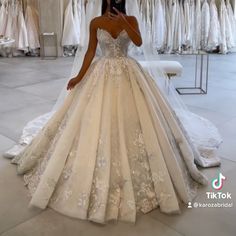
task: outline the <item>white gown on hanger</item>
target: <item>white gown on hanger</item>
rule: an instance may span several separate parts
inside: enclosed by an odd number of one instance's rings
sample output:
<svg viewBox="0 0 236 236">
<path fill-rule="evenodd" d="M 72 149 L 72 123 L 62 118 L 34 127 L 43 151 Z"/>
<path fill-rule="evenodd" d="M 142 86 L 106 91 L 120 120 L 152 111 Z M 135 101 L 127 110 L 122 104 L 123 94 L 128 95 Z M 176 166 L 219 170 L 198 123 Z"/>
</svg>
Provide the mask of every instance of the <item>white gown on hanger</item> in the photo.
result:
<svg viewBox="0 0 236 236">
<path fill-rule="evenodd" d="M 135 222 L 137 212 L 147 213 L 158 207 L 164 213 L 175 213 L 180 212 L 180 201 L 187 203 L 193 200 L 197 193 L 197 188 L 202 184 L 207 184 L 207 179 L 197 168 L 194 162 L 195 157 L 202 158 L 187 135 L 185 129 L 180 125 L 179 120 L 153 79 L 135 60 L 127 56 L 127 52 L 130 41 L 127 31 L 123 31 L 114 39 L 108 31 L 98 29 L 97 35 L 99 44 L 102 50 L 102 57 L 93 62 L 82 81 L 72 90 L 66 98 L 63 105 L 59 108 L 33 140 L 12 162 L 18 164 L 18 173 L 23 175 L 32 196 L 30 204 L 42 208 L 50 207 L 63 214 L 80 219 L 86 219 L 100 223 L 104 223 L 110 220 L 120 220 L 130 222 Z M 211 142 L 218 139 L 217 135 L 211 138 Z M 209 124 L 202 119 L 203 124 L 210 128 Z"/>
<path fill-rule="evenodd" d="M 209 35 L 210 25 L 210 8 L 207 0 L 204 0 L 202 7 L 201 22 L 201 45 L 202 49 L 207 49 L 207 44 Z"/>
<path fill-rule="evenodd" d="M 215 0 L 211 0 L 210 5 L 210 27 L 208 41 L 207 46 L 207 50 L 211 51 L 216 49 L 221 43 L 221 36 L 220 25 L 219 21 L 218 12 L 215 2 Z"/>
<path fill-rule="evenodd" d="M 27 30 L 24 16 L 23 15 L 22 9 L 19 9 L 18 16 L 18 30 L 19 28 L 18 33 L 18 43 L 17 48 L 21 50 L 26 50 L 24 51 L 28 50 L 29 44 Z"/>
<path fill-rule="evenodd" d="M 176 7 L 175 24 L 174 31 L 173 46 L 174 44 L 173 48 L 175 52 L 179 52 L 181 51 L 182 41 L 182 27 L 185 27 L 182 25 L 181 16 L 181 11 L 180 7 L 179 0 L 177 0 L 175 1 Z"/>
<path fill-rule="evenodd" d="M 181 32 L 181 48 L 185 43 L 185 27 L 186 29 L 185 24 L 186 24 L 184 14 L 184 5 L 183 1 L 180 1 L 180 16 Z"/>
<path fill-rule="evenodd" d="M 232 27 L 231 22 L 229 17 L 227 8 L 225 3 L 224 1 L 223 7 L 224 11 L 225 25 L 226 26 L 225 29 L 226 42 L 227 48 L 228 51 L 234 47 L 234 40 L 232 31 Z"/>
<path fill-rule="evenodd" d="M 183 42 L 186 46 L 188 49 L 191 45 L 192 39 L 191 23 L 190 12 L 190 0 L 184 0 L 184 18 L 185 26 L 184 24 L 185 30 L 185 32 Z"/>
<path fill-rule="evenodd" d="M 4 35 L 5 36 L 6 27 L 7 23 L 7 10 L 5 5 L 5 1 L 1 1 L 2 4 L 0 8 L 0 35 Z"/>
<path fill-rule="evenodd" d="M 81 11 L 79 11 L 80 3 L 78 3 L 78 0 L 74 0 L 74 9 L 73 7 L 74 13 L 74 19 L 77 32 L 77 36 L 79 40 L 80 38 L 80 33 L 81 27 L 80 29 L 81 19 Z M 78 45 L 80 45 L 80 41 L 78 41 Z"/>
<path fill-rule="evenodd" d="M 171 17 L 170 2 L 166 2 L 165 7 L 165 13 L 166 21 L 167 31 L 166 42 L 167 40 L 166 45 L 166 53 L 170 53 L 172 49 L 173 45 L 172 47 L 173 42 L 172 37 L 172 32 Z"/>
<path fill-rule="evenodd" d="M 233 40 L 232 39 L 233 47 L 235 47 L 236 45 L 236 21 L 232 7 L 229 0 L 226 0 L 226 3 L 227 11 L 230 23 L 231 29 Z"/>
<path fill-rule="evenodd" d="M 196 21 L 195 14 L 195 0 L 190 0 L 190 21 L 191 37 L 190 46 L 193 52 L 196 52 L 196 26 L 195 19 Z"/>
<path fill-rule="evenodd" d="M 178 20 L 177 16 L 177 6 L 176 1 L 178 0 L 170 0 L 168 9 L 170 18 L 169 27 L 170 27 L 168 39 L 168 52 L 170 53 L 175 49 L 176 43 L 175 39 L 176 31 L 176 21 Z"/>
<path fill-rule="evenodd" d="M 195 13 L 195 29 L 196 35 L 195 33 L 196 41 L 196 50 L 200 50 L 201 48 L 201 25 L 202 27 L 201 21 L 202 17 L 201 19 L 201 0 L 196 0 Z"/>
<path fill-rule="evenodd" d="M 155 3 L 153 26 L 153 44 L 156 49 L 160 51 L 161 51 L 164 49 L 166 37 L 166 24 L 164 12 L 165 10 L 161 0 L 157 0 Z"/>
<path fill-rule="evenodd" d="M 79 31 L 84 32 L 84 29 L 86 29 L 86 22 L 85 18 L 86 20 L 85 13 L 85 0 L 80 0 L 78 4 L 78 13 L 80 9 L 81 11 L 81 15 L 80 28 L 81 30 Z M 80 40 L 80 45 L 83 47 L 85 44 L 85 34 L 81 33 L 80 35 L 79 42 Z"/>
<path fill-rule="evenodd" d="M 73 12 L 73 0 L 70 0 L 67 7 L 65 11 L 64 18 L 64 26 L 62 40 L 62 46 L 65 46 L 78 45 L 80 41 L 78 36 L 75 22 Z"/>
<path fill-rule="evenodd" d="M 7 19 L 5 31 L 5 36 L 10 38 L 15 39 L 15 36 L 13 30 L 14 32 L 13 27 L 13 9 L 12 5 L 8 4 L 7 9 L 6 7 L 7 15 Z"/>
<path fill-rule="evenodd" d="M 40 48 L 39 35 L 39 18 L 38 13 L 34 7 L 30 5 L 28 5 L 26 9 L 26 13 L 25 18 L 26 25 L 28 38 L 29 46 L 30 49 L 35 49 Z"/>
</svg>

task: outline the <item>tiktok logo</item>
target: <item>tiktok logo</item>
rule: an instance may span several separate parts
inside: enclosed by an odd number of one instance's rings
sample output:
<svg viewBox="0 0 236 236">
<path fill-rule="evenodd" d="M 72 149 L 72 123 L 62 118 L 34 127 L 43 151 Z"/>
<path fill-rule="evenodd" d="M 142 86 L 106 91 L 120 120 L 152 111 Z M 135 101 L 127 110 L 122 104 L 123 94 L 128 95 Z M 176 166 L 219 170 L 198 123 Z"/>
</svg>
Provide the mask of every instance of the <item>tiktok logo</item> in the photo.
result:
<svg viewBox="0 0 236 236">
<path fill-rule="evenodd" d="M 212 187 L 216 190 L 221 190 L 223 188 L 223 184 L 226 179 L 226 177 L 221 173 L 219 173 L 218 178 L 212 180 Z"/>
</svg>

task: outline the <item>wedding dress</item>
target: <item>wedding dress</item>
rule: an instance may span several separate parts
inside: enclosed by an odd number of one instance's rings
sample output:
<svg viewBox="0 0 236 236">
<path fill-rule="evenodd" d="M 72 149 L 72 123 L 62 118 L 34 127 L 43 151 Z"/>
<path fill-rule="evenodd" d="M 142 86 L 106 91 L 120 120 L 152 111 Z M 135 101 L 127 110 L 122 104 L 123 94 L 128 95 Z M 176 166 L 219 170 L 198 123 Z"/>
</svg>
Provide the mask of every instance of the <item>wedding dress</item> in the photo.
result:
<svg viewBox="0 0 236 236">
<path fill-rule="evenodd" d="M 167 34 L 166 39 L 166 53 L 171 53 L 173 41 L 172 40 L 172 31 L 171 18 L 170 5 L 171 7 L 170 3 L 172 2 L 169 1 L 165 3 L 165 9 L 166 15 L 165 13 L 166 19 Z"/>
<path fill-rule="evenodd" d="M 7 14 L 5 15 L 7 15 L 6 19 L 7 19 L 5 31 L 5 36 L 10 38 L 15 39 L 15 37 L 13 36 L 15 36 L 13 28 L 14 24 L 13 19 L 14 18 L 13 13 L 13 7 L 11 5 L 7 5 L 6 12 L 7 10 Z"/>
<path fill-rule="evenodd" d="M 216 5 L 215 0 L 211 0 L 210 5 L 210 26 L 209 35 L 208 39 L 207 50 L 211 51 L 216 49 L 221 43 L 221 38 L 220 25 L 219 20 L 218 13 Z"/>
<path fill-rule="evenodd" d="M 175 45 L 174 38 L 175 40 L 176 24 L 177 16 L 176 18 L 177 12 L 177 7 L 176 0 L 172 0 L 168 2 L 169 19 L 169 23 L 168 27 L 170 27 L 168 34 L 168 38 L 167 49 L 170 54 L 172 52 Z"/>
<path fill-rule="evenodd" d="M 184 46 L 185 44 L 186 48 L 189 48 L 191 46 L 192 38 L 191 24 L 190 11 L 190 0 L 185 0 L 184 3 L 184 13 L 185 29 L 184 42 Z"/>
<path fill-rule="evenodd" d="M 195 34 L 196 40 L 196 50 L 200 50 L 201 48 L 201 0 L 196 0 L 195 13 L 195 28 L 196 36 Z"/>
<path fill-rule="evenodd" d="M 78 33 L 76 24 L 73 12 L 73 0 L 70 0 L 67 7 L 65 11 L 64 18 L 64 26 L 62 40 L 62 46 L 78 45 L 80 41 L 77 33 Z"/>
<path fill-rule="evenodd" d="M 181 51 L 182 41 L 182 29 L 183 25 L 181 13 L 181 7 L 179 1 L 177 0 L 175 4 L 176 4 L 176 18 L 175 22 L 174 39 L 174 44 L 173 42 L 174 46 L 173 47 L 175 52 L 179 52 Z"/>
<path fill-rule="evenodd" d="M 187 203 L 193 200 L 200 186 L 207 184 L 207 179 L 198 169 L 193 160 L 198 154 L 181 123 L 153 79 L 140 65 L 137 61 L 127 55 L 128 47 L 131 41 L 128 35 L 124 30 L 115 38 L 107 31 L 98 28 L 97 37 L 103 55 L 93 62 L 82 81 L 69 93 L 64 102 L 26 148 L 11 161 L 17 164 L 17 170 L 19 174 L 24 174 L 24 179 L 32 197 L 30 204 L 42 208 L 49 207 L 63 214 L 80 219 L 86 219 L 100 223 L 105 223 L 110 220 L 119 220 L 129 222 L 135 222 L 137 212 L 147 213 L 159 207 L 163 213 L 180 213 L 180 201 Z"/>
<path fill-rule="evenodd" d="M 166 24 L 164 12 L 165 10 L 161 0 L 157 0 L 154 6 L 155 6 L 154 10 L 153 29 L 152 28 L 153 35 L 153 42 L 154 46 L 158 51 L 162 51 L 164 49 L 166 37 L 165 38 L 166 32 Z"/>
<path fill-rule="evenodd" d="M 26 13 L 25 20 L 27 31 L 29 46 L 30 49 L 35 49 L 40 48 L 39 35 L 39 23 L 38 12 L 32 6 L 28 5 L 26 9 Z"/>
<path fill-rule="evenodd" d="M 81 20 L 79 19 L 81 19 L 80 15 L 81 11 L 79 11 L 80 9 L 80 2 L 79 5 L 77 0 L 75 0 L 73 1 L 74 5 L 73 9 L 74 11 L 74 18 L 76 30 L 78 39 L 80 39 L 80 28 L 81 30 L 80 26 Z M 80 45 L 80 41 L 78 41 L 79 46 Z"/>
<path fill-rule="evenodd" d="M 204 0 L 202 7 L 201 22 L 201 45 L 202 49 L 206 49 L 207 47 L 207 43 L 209 34 L 210 26 L 210 10 L 209 5 L 207 0 Z"/>
<path fill-rule="evenodd" d="M 27 51 L 29 46 L 29 40 L 31 35 L 29 34 L 27 34 L 27 30 L 26 23 L 28 21 L 25 21 L 23 13 L 22 8 L 18 10 L 18 19 L 17 17 L 18 25 L 18 42 L 17 49 L 23 50 Z M 39 38 L 39 33 L 38 36 Z"/>
<path fill-rule="evenodd" d="M 221 50 L 222 53 L 227 53 L 230 49 L 234 47 L 234 40 L 233 35 L 231 22 L 229 17 L 228 12 L 226 5 L 224 1 L 221 2 L 220 13 L 220 22 L 222 39 Z"/>
<path fill-rule="evenodd" d="M 190 13 L 190 21 L 191 37 L 191 45 L 190 43 L 193 52 L 196 52 L 196 26 L 195 9 L 195 0 L 190 0 L 190 7 L 189 5 L 190 9 L 189 11 Z"/>
<path fill-rule="evenodd" d="M 84 30 L 86 27 L 85 11 L 85 0 L 81 0 L 78 5 L 78 9 L 79 7 L 78 11 L 81 10 L 81 19 L 80 26 L 81 32 L 84 32 Z M 85 44 L 85 35 L 82 33 L 80 33 L 80 39 L 79 37 L 80 45 L 83 47 Z"/>
<path fill-rule="evenodd" d="M 5 35 L 6 26 L 7 22 L 7 12 L 6 8 L 5 1 L 1 1 L 1 5 L 2 4 L 0 8 L 0 35 Z"/>
<path fill-rule="evenodd" d="M 228 15 L 230 24 L 229 27 L 231 28 L 233 40 L 232 39 L 233 45 L 234 48 L 236 45 L 236 21 L 232 7 L 229 0 L 226 0 L 226 4 L 227 10 Z"/>
</svg>

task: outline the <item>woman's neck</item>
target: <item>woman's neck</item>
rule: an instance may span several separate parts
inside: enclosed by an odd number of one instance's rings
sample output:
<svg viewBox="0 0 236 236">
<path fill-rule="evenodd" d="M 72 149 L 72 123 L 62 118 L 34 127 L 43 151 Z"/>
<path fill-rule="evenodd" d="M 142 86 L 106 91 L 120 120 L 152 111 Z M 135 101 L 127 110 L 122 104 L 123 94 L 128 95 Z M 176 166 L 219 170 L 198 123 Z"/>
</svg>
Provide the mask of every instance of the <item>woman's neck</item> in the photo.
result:
<svg viewBox="0 0 236 236">
<path fill-rule="evenodd" d="M 110 6 L 108 6 L 104 14 L 102 15 L 107 16 L 108 16 L 110 11 Z"/>
</svg>

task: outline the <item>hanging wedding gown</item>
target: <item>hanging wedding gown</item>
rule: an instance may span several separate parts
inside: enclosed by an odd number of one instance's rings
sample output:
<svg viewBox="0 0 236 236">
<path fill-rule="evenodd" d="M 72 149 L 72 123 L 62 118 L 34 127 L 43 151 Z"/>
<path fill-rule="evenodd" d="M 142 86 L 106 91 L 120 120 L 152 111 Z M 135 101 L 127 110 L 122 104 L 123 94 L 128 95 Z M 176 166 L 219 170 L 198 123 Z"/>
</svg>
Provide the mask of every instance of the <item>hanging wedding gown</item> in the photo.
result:
<svg viewBox="0 0 236 236">
<path fill-rule="evenodd" d="M 26 9 L 25 19 L 27 31 L 29 46 L 30 49 L 35 49 L 40 48 L 39 35 L 39 21 L 38 12 L 30 5 L 28 5 Z"/>
<path fill-rule="evenodd" d="M 166 27 L 165 16 L 164 12 L 165 10 L 161 0 L 157 0 L 155 3 L 154 8 L 153 27 L 152 31 L 153 33 L 153 46 L 159 51 L 160 51 L 164 50 L 166 37 L 165 38 L 166 32 Z"/>
<path fill-rule="evenodd" d="M 62 40 L 62 46 L 78 45 L 80 41 L 77 32 L 78 32 L 77 29 L 76 23 L 74 18 L 73 9 L 73 0 L 70 0 L 67 7 L 65 11 L 64 18 L 64 26 Z"/>
<path fill-rule="evenodd" d="M 204 0 L 202 7 L 201 22 L 201 46 L 204 51 L 207 47 L 207 44 L 209 35 L 210 25 L 210 10 L 209 5 L 207 0 Z"/>
<path fill-rule="evenodd" d="M 81 10 L 81 19 L 80 26 L 81 32 L 85 32 L 84 31 L 85 27 L 86 29 L 86 24 L 85 9 L 85 0 L 80 0 L 79 5 L 78 3 L 78 8 L 82 9 Z M 85 35 L 82 33 L 80 35 L 80 45 L 83 47 L 85 44 Z"/>
<path fill-rule="evenodd" d="M 193 53 L 196 52 L 196 24 L 195 19 L 196 21 L 195 14 L 195 0 L 190 0 L 190 7 L 189 5 L 190 9 L 189 11 L 190 13 L 190 21 L 191 37 L 191 41 L 190 45 Z"/>
<path fill-rule="evenodd" d="M 211 0 L 210 5 L 210 27 L 208 41 L 207 46 L 207 50 L 211 51 L 216 49 L 221 43 L 221 37 L 220 26 L 218 14 L 217 8 L 215 2 L 215 0 Z"/>
<path fill-rule="evenodd" d="M 19 174 L 24 174 L 24 179 L 32 197 L 30 204 L 42 208 L 50 207 L 63 214 L 80 219 L 86 219 L 100 223 L 104 223 L 110 220 L 120 220 L 130 222 L 135 222 L 137 212 L 147 213 L 158 207 L 164 213 L 180 213 L 179 201 L 187 204 L 196 196 L 198 187 L 202 184 L 207 184 L 207 179 L 197 168 L 193 159 L 201 158 L 180 122 L 159 88 L 147 72 L 133 59 L 127 56 L 128 47 L 131 41 L 128 35 L 124 30 L 114 39 L 108 31 L 98 29 L 97 37 L 103 56 L 93 62 L 82 81 L 69 93 L 64 102 L 26 148 L 11 161 L 18 164 L 17 170 Z"/>
<path fill-rule="evenodd" d="M 0 35 L 4 35 L 5 36 L 6 27 L 7 21 L 7 11 L 5 3 L 5 1 L 1 1 L 1 5 L 2 4 L 0 8 Z"/>
<path fill-rule="evenodd" d="M 190 11 L 190 0 L 184 0 L 184 14 L 185 28 L 184 41 L 183 39 L 184 45 L 187 47 L 185 48 L 189 48 L 191 46 L 192 38 L 191 24 Z"/>
<path fill-rule="evenodd" d="M 229 26 L 231 29 L 233 40 L 232 38 L 233 47 L 235 47 L 236 45 L 236 21 L 232 7 L 229 0 L 226 0 L 227 13 L 228 13 L 229 20 L 230 26 Z"/>
<path fill-rule="evenodd" d="M 165 3 L 165 7 L 166 25 L 167 29 L 166 42 L 166 53 L 170 53 L 172 49 L 172 33 L 171 18 L 170 7 L 170 3 L 169 1 Z"/>
<path fill-rule="evenodd" d="M 80 28 L 81 30 L 80 26 L 81 22 L 80 18 L 81 19 L 80 17 L 81 11 L 78 10 L 80 10 L 79 6 L 80 8 L 80 3 L 78 3 L 78 0 L 74 0 L 74 8 L 73 6 L 74 14 L 74 18 L 77 34 L 78 39 L 80 39 Z M 78 45 L 80 45 L 80 41 L 78 41 Z"/>
<path fill-rule="evenodd" d="M 200 50 L 201 48 L 201 25 L 202 27 L 201 22 L 201 0 L 196 0 L 195 13 L 195 29 L 196 35 L 195 33 L 196 41 L 196 50 Z"/>
<path fill-rule="evenodd" d="M 7 15 L 6 19 L 7 19 L 5 31 L 5 36 L 11 38 L 11 39 L 15 39 L 14 29 L 13 28 L 14 24 L 13 20 L 14 16 L 13 14 L 14 14 L 12 5 L 8 4 L 7 3 L 7 7 L 6 9 Z"/>
<path fill-rule="evenodd" d="M 182 48 L 185 42 L 185 24 L 186 24 L 184 16 L 184 6 L 183 1 L 180 1 L 180 16 L 181 32 L 181 50 L 182 52 Z"/>
<path fill-rule="evenodd" d="M 17 18 L 18 26 L 18 42 L 17 49 L 23 50 L 27 51 L 29 46 L 29 42 L 28 40 L 30 35 L 28 33 L 27 35 L 26 21 L 25 21 L 23 13 L 22 8 L 18 10 L 18 20 Z"/>
<path fill-rule="evenodd" d="M 175 25 L 174 36 L 174 40 L 173 44 L 174 44 L 173 48 L 175 52 L 181 52 L 182 40 L 182 27 L 184 27 L 183 23 L 182 25 L 181 8 L 179 2 L 179 0 L 176 0 L 175 5 L 176 3 L 176 14 Z"/>
<path fill-rule="evenodd" d="M 221 40 L 220 49 L 221 53 L 226 54 L 228 51 L 227 42 L 229 38 L 228 37 L 228 32 L 227 28 L 229 27 L 229 22 L 227 16 L 227 11 L 225 3 L 225 1 L 221 1 L 220 8 L 219 18 L 221 34 Z"/>
<path fill-rule="evenodd" d="M 170 28 L 168 34 L 168 38 L 167 49 L 169 53 L 171 53 L 176 45 L 175 37 L 176 33 L 176 22 L 178 18 L 177 17 L 177 5 L 176 1 L 178 0 L 171 0 L 168 2 L 169 20 L 169 26 Z"/>
</svg>

